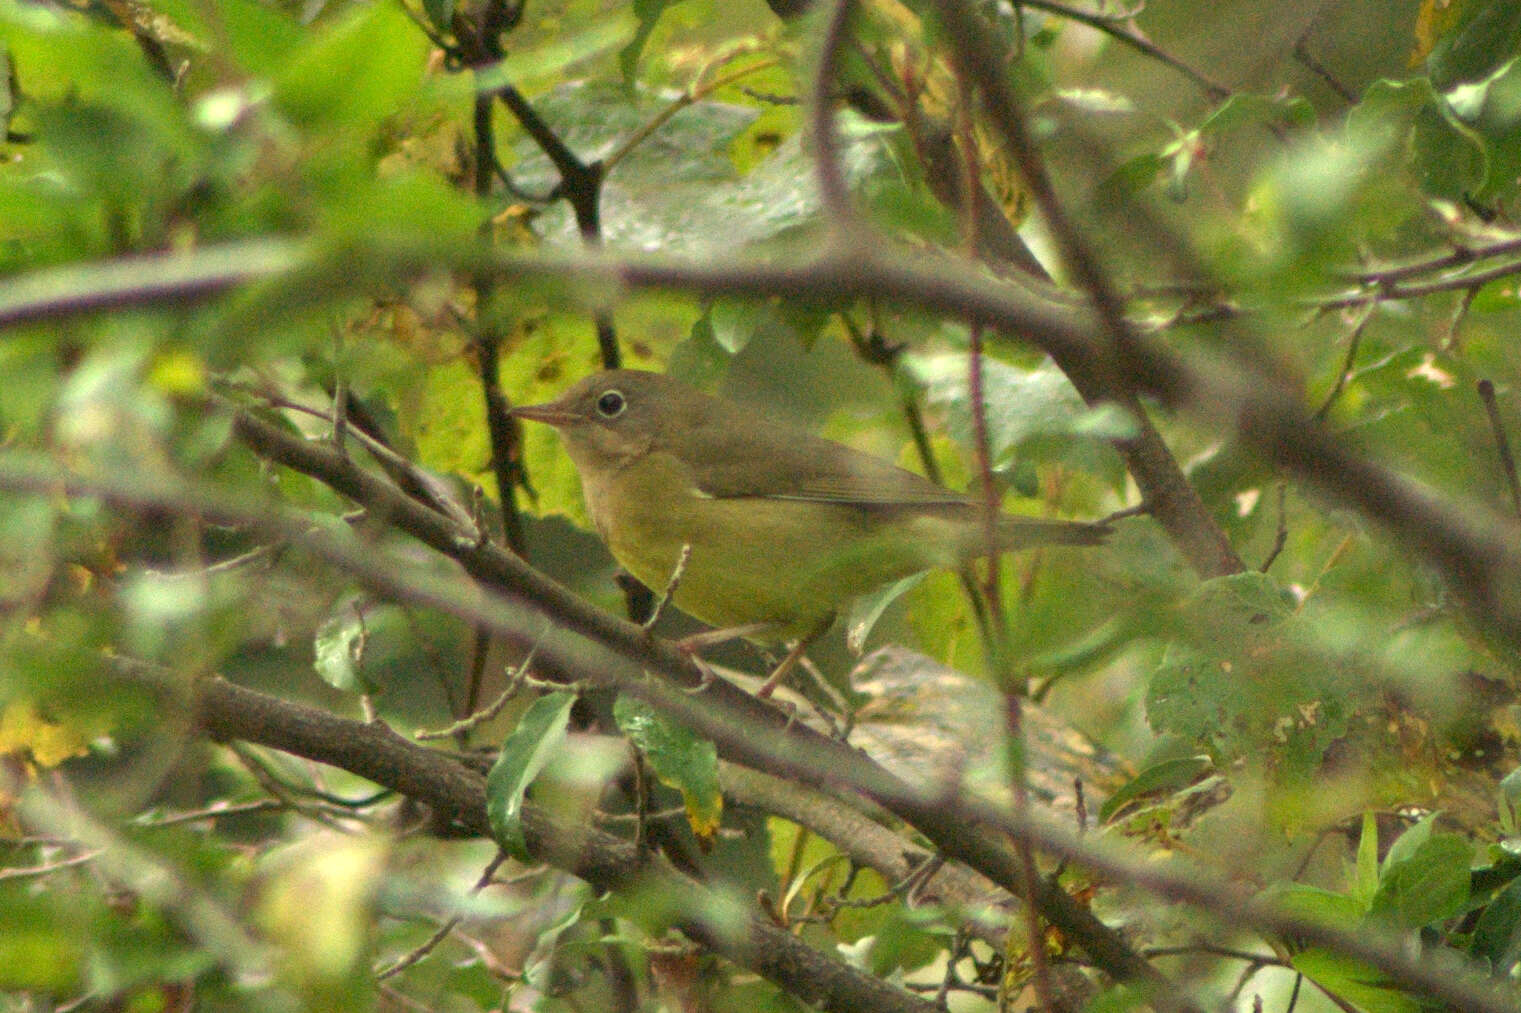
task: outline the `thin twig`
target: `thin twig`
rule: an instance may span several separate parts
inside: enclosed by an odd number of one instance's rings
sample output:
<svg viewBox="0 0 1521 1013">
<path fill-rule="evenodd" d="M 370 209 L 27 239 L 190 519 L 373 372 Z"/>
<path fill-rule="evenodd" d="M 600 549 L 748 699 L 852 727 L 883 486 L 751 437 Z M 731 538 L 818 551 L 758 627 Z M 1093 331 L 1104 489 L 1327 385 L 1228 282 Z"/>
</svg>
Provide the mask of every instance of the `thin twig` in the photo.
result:
<svg viewBox="0 0 1521 1013">
<path fill-rule="evenodd" d="M 1000 498 L 993 478 L 983 372 L 983 326 L 975 322 L 969 327 L 968 390 L 973 432 L 973 445 L 982 505 L 983 537 L 986 550 L 986 568 L 982 596 L 985 601 L 985 621 L 979 624 L 996 679 L 1007 690 L 1011 684 L 1011 673 L 1007 672 L 1009 632 L 1003 604 L 997 531 Z M 968 257 L 974 257 L 979 244 L 975 194 L 981 175 L 972 121 L 972 90 L 961 65 L 955 67 L 959 98 L 956 107 L 956 147 L 960 157 L 957 161 L 962 177 L 962 245 Z M 969 565 L 967 571 L 969 579 L 973 571 Z"/>
<path fill-rule="evenodd" d="M 886 341 L 875 317 L 875 305 L 868 307 L 873 316 L 869 335 L 864 333 L 848 311 L 839 315 L 858 355 L 868 363 L 882 367 L 899 396 L 899 403 L 924 474 L 937 485 L 945 485 L 941 470 L 932 450 L 923 412 L 909 385 L 899 382 L 899 362 L 907 344 Z M 971 608 L 979 637 L 984 644 L 992 643 L 992 631 L 986 603 L 979 592 L 973 565 L 969 561 L 957 568 L 957 576 Z"/>
<path fill-rule="evenodd" d="M 1214 80 L 1195 68 L 1164 50 L 1134 30 L 1120 26 L 1120 22 L 1131 20 L 1135 12 L 1127 11 L 1118 16 L 1109 16 L 1080 10 L 1054 0 L 1016 0 L 1016 9 L 1025 7 L 1045 11 L 1082 24 L 1108 35 L 1184 75 L 1204 91 L 1211 100 L 1220 101 L 1230 97 L 1233 93 L 1232 89 Z"/>
<path fill-rule="evenodd" d="M 614 151 L 603 160 L 604 171 L 609 173 L 640 144 L 644 142 L 679 112 L 723 88 L 759 71 L 775 66 L 779 61 L 773 56 L 702 85 L 694 85 L 670 103 L 650 120 L 623 140 Z"/>
<path fill-rule="evenodd" d="M 498 716 L 506 706 L 518 693 L 528 681 L 530 671 L 543 638 L 553 626 L 547 621 L 539 636 L 534 640 L 522 661 L 508 672 L 508 684 L 505 690 L 488 706 L 465 717 L 444 728 L 432 730 L 417 730 L 413 736 L 420 741 L 431 741 L 461 735 Z"/>
<path fill-rule="evenodd" d="M 1003 51 L 986 22 L 965 0 L 933 0 L 946 29 L 943 33 L 954 65 L 976 85 L 991 123 L 1007 144 L 1016 165 L 1078 285 L 1088 295 L 1100 340 L 1076 357 L 1048 345 L 1046 349 L 1088 402 L 1113 401 L 1132 415 L 1137 431 L 1114 441 L 1156 518 L 1199 575 L 1209 577 L 1241 572 L 1244 565 L 1153 424 L 1138 394 L 1155 380 L 1147 375 L 1157 364 L 1155 351 L 1148 347 L 1127 318 L 1123 302 L 1100 262 L 1094 247 L 1079 230 L 1058 195 L 1026 122 L 1024 107 L 1003 65 Z"/>
<path fill-rule="evenodd" d="M 640 625 L 646 630 L 652 630 L 672 601 L 687 570 L 692 554 L 692 544 L 683 543 L 676 563 L 661 595 L 648 616 Z"/>
<path fill-rule="evenodd" d="M 289 810 L 290 806 L 286 802 L 270 799 L 261 799 L 247 803 L 214 805 L 195 810 L 175 813 L 159 817 L 140 817 L 131 821 L 133 827 L 159 828 L 205 821 L 230 816 Z M 375 796 L 377 800 L 388 793 Z"/>
<path fill-rule="evenodd" d="M 404 478 L 407 486 L 419 493 L 414 498 L 445 515 L 455 524 L 473 533 L 470 537 L 481 538 L 480 529 L 472 515 L 449 492 L 440 481 L 424 471 L 416 464 L 358 426 L 349 426 L 347 432 L 348 436 L 363 444 L 366 450 L 394 477 Z M 331 419 L 329 414 L 280 395 L 262 392 L 261 397 L 271 407 L 291 411 L 322 419 Z"/>
<path fill-rule="evenodd" d="M 1289 966 L 1287 961 L 1273 954 L 1241 950 L 1204 942 L 1184 945 L 1149 947 L 1142 951 L 1149 957 L 1205 953 L 1268 966 Z"/>
<path fill-rule="evenodd" d="M 1477 392 L 1484 406 L 1494 438 L 1503 473 L 1511 493 L 1513 505 L 1518 515 L 1521 516 L 1521 483 L 1518 479 L 1516 466 L 1504 425 L 1499 412 L 1493 382 L 1487 378 L 1477 381 Z"/>
<path fill-rule="evenodd" d="M 1350 280 L 1372 285 L 1388 285 L 1411 278 L 1433 273 L 1499 256 L 1521 253 L 1521 237 L 1510 237 L 1479 246 L 1458 245 L 1449 253 L 1417 260 L 1401 264 L 1370 268 L 1346 275 Z"/>
<path fill-rule="evenodd" d="M 1370 297 L 1362 307 L 1350 335 L 1347 352 L 1332 389 L 1312 417 L 1317 421 L 1324 421 L 1336 401 L 1344 390 L 1352 374 L 1363 333 L 1374 312 L 1378 306 L 1378 299 Z"/>
<path fill-rule="evenodd" d="M 953 64 L 980 92 L 994 125 L 1008 145 L 1015 162 L 1060 251 L 1063 260 L 1091 299 L 1114 350 L 1128 355 L 1136 341 L 1133 331 L 1124 315 L 1122 302 L 1101 266 L 1091 245 L 1082 235 L 1063 204 L 1028 129 L 1024 111 L 1006 75 L 1001 70 L 1002 61 L 986 22 L 962 0 L 936 0 L 935 6 L 944 21 Z M 1128 385 L 1111 376 L 1115 391 L 1128 389 Z"/>
<path fill-rule="evenodd" d="M 345 452 L 345 438 L 348 427 L 348 386 L 344 364 L 342 328 L 335 321 L 332 325 L 333 339 L 333 359 L 334 379 L 330 419 L 332 427 L 331 436 L 332 442 L 341 452 Z"/>
<path fill-rule="evenodd" d="M 1274 541 L 1267 555 L 1258 568 L 1259 572 L 1265 573 L 1284 549 L 1288 534 L 1286 507 L 1287 483 L 1280 482 L 1278 487 L 1277 508 L 1277 522 Z"/>
<path fill-rule="evenodd" d="M 463 914 L 456 914 L 449 917 L 427 940 L 389 964 L 375 971 L 374 978 L 378 981 L 391 977 L 420 961 L 441 943 L 463 919 Z M 505 852 L 498 850 L 472 888 L 471 893 L 476 894 L 490 884 L 495 873 L 508 857 Z"/>
<path fill-rule="evenodd" d="M 1464 290 L 1458 304 L 1455 308 L 1448 325 L 1448 330 L 1439 347 L 1444 352 L 1452 352 L 1457 351 L 1459 346 L 1458 335 L 1463 324 L 1480 289 L 1480 285 L 1474 285 Z"/>
<path fill-rule="evenodd" d="M 1438 293 L 1479 287 L 1499 279 L 1521 274 L 1521 259 L 1470 273 L 1461 273 L 1430 281 L 1407 284 L 1387 284 L 1380 287 L 1375 295 L 1381 301 L 1399 301 L 1419 298 Z M 1315 301 L 1313 305 L 1322 309 L 1337 309 L 1361 304 L 1369 299 L 1369 293 L 1362 291 Z"/>
<path fill-rule="evenodd" d="M 101 849 L 92 849 L 68 858 L 33 866 L 19 867 L 0 870 L 0 882 L 43 877 L 62 870 L 87 864 L 95 860 L 101 853 Z"/>
<path fill-rule="evenodd" d="M 1254 901 L 1248 887 L 1183 861 L 1160 863 L 1147 856 L 1129 855 L 1115 841 L 1085 842 L 1045 821 L 967 799 L 953 802 L 925 799 L 937 813 L 973 832 L 947 844 L 994 839 L 985 827 L 1029 838 L 1044 850 L 1065 855 L 1107 880 L 1131 883 L 1166 900 L 1198 906 L 1237 928 L 1249 928 L 1343 951 L 1446 1006 L 1486 1013 L 1514 1013 L 1513 1004 L 1495 994 L 1489 981 L 1467 969 L 1453 955 L 1436 952 L 1412 956 L 1399 938 L 1372 928 L 1349 933 L 1313 919 L 1297 917 L 1267 901 Z M 457 766 L 434 752 L 399 739 L 387 729 L 367 726 L 210 679 L 199 684 L 198 714 L 207 733 L 222 740 L 253 734 L 265 745 L 299 753 L 396 788 L 404 784 L 408 793 L 458 816 L 468 827 L 487 833 L 484 784 L 479 775 L 461 779 Z M 910 796 L 884 796 L 878 784 L 891 776 L 879 772 L 857 781 L 872 766 L 843 746 L 832 747 L 830 761 L 801 745 L 810 736 L 796 728 L 783 740 L 747 724 L 740 736 L 700 717 L 715 700 L 709 697 L 702 705 L 682 696 L 682 717 L 701 733 L 721 732 L 728 747 L 743 745 L 750 751 L 744 761 L 770 765 L 787 776 L 797 774 L 810 783 L 849 784 L 883 801 L 893 797 L 895 810 Z M 627 878 L 661 876 L 661 867 L 634 863 L 614 869 L 600 851 L 608 846 L 596 833 L 549 822 L 543 810 L 527 807 L 530 846 L 555 864 L 571 863 L 578 874 L 601 889 L 616 888 Z M 1187 1003 L 1184 991 L 1149 974 L 1146 979 L 1157 987 L 1170 987 L 1171 1006 Z M 751 934 L 743 938 L 745 953 L 765 953 Z M 660 695 L 661 710 L 677 702 L 674 696 Z M 657 680 L 638 684 L 641 690 L 655 691 Z M 668 875 L 661 888 L 679 889 Z M 747 931 L 759 932 L 754 918 Z"/>
<path fill-rule="evenodd" d="M 1030 813 L 1028 789 L 1027 750 L 1023 724 L 1023 698 L 1010 685 L 1004 689 L 1006 726 L 1005 732 L 1009 779 L 1013 790 L 1013 811 L 1023 818 Z M 1040 913 L 1033 904 L 1021 904 L 1021 909 L 1033 973 L 1032 978 L 1037 997 L 1046 1013 L 1057 1013 L 1058 1008 L 1046 953 Z M 1035 896 L 1039 880 L 1031 842 L 1026 838 L 1015 837 L 1015 844 L 1024 896 Z"/>
<path fill-rule="evenodd" d="M 1310 53 L 1308 49 L 1309 29 L 1297 39 L 1293 48 L 1293 54 L 1296 60 L 1309 70 L 1349 105 L 1357 105 L 1359 97 L 1347 87 Z"/>
<path fill-rule="evenodd" d="M 500 340 L 498 335 L 477 328 L 474 341 L 480 372 L 483 407 L 491 448 L 492 472 L 497 484 L 497 497 L 507 546 L 520 557 L 527 552 L 525 526 L 513 490 L 520 487 L 531 494 L 532 490 L 521 450 L 521 425 L 510 414 L 510 405 L 501 387 L 499 366 Z M 487 275 L 478 274 L 476 280 L 477 290 L 483 300 L 490 299 L 496 287 Z M 482 524 L 480 537 L 489 537 L 490 528 Z"/>
<path fill-rule="evenodd" d="M 993 666 L 1000 684 L 1008 691 L 1012 688 L 1009 681 L 1010 673 L 1005 670 L 1008 632 L 1003 608 L 997 532 L 1000 509 L 998 489 L 993 479 L 984 393 L 982 326 L 974 323 L 970 329 L 970 343 L 968 359 L 968 388 L 973 430 L 973 447 L 981 499 L 984 545 L 987 552 L 987 564 L 983 590 L 987 600 L 994 640 L 989 644 Z"/>
</svg>

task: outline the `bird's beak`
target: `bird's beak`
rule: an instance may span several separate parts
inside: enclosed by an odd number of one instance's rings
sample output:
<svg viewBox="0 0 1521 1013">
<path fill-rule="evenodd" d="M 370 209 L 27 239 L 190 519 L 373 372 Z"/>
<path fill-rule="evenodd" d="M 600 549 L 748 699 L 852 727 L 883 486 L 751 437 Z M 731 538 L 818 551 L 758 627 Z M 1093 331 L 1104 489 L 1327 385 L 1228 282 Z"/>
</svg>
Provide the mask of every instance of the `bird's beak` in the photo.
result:
<svg viewBox="0 0 1521 1013">
<path fill-rule="evenodd" d="M 576 421 L 578 416 L 557 402 L 520 406 L 510 409 L 508 414 L 513 417 L 535 421 L 558 427 L 568 425 Z"/>
</svg>

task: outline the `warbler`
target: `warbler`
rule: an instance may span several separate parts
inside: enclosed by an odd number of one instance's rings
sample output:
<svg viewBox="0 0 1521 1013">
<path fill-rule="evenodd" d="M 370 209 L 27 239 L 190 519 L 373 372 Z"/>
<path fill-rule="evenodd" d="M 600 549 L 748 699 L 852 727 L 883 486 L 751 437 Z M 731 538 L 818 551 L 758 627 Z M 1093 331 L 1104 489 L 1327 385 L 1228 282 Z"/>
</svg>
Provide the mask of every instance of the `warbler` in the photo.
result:
<svg viewBox="0 0 1521 1013">
<path fill-rule="evenodd" d="M 511 415 L 555 426 L 581 479 L 588 514 L 619 564 L 657 593 L 671 584 L 685 551 L 687 558 L 673 593 L 674 604 L 702 622 L 776 641 L 811 638 L 826 629 L 840 608 L 860 594 L 925 569 L 956 566 L 989 550 L 982 503 L 902 468 L 749 408 L 710 396 L 664 374 L 616 369 L 586 377 L 553 402 L 514 408 Z M 999 515 L 993 537 L 999 552 L 1052 544 L 1093 545 L 1103 541 L 1110 529 L 1099 524 Z"/>
</svg>

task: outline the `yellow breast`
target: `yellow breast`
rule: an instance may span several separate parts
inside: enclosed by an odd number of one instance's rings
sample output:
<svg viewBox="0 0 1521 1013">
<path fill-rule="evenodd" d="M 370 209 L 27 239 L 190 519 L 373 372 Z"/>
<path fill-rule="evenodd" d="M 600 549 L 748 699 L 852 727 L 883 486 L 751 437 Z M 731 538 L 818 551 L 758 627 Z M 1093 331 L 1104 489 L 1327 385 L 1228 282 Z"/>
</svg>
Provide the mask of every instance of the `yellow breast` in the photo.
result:
<svg viewBox="0 0 1521 1013">
<path fill-rule="evenodd" d="M 671 455 L 654 451 L 618 469 L 602 469 L 594 478 L 582 471 L 588 512 L 619 563 L 657 594 L 668 585 L 686 544 L 692 551 L 674 599 L 678 607 L 717 628 L 762 623 L 775 624 L 777 640 L 806 635 L 829 618 L 845 601 L 879 585 L 939 563 L 925 549 L 938 541 L 933 532 L 911 530 L 913 524 L 843 505 L 754 497 L 712 498 L 697 490 L 687 469 Z"/>
</svg>

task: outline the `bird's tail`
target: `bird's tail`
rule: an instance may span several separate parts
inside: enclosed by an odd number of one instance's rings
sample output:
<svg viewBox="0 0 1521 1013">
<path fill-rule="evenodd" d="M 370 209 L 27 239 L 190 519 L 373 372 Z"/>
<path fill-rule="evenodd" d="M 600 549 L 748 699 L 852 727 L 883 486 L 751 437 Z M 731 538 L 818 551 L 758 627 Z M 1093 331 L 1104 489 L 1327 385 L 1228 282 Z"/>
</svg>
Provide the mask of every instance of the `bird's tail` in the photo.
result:
<svg viewBox="0 0 1521 1013">
<path fill-rule="evenodd" d="M 1051 544 L 1076 545 L 1094 545 L 1103 543 L 1111 533 L 1111 528 L 1104 524 L 1039 519 L 1021 516 L 1004 515 L 999 518 L 996 535 L 1000 551 L 1010 551 Z"/>
</svg>

